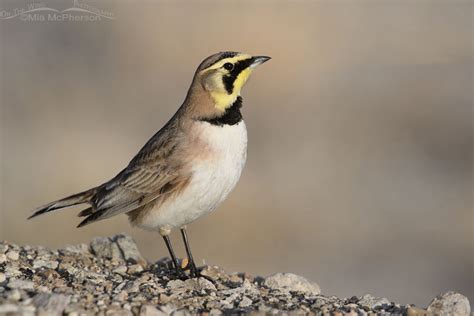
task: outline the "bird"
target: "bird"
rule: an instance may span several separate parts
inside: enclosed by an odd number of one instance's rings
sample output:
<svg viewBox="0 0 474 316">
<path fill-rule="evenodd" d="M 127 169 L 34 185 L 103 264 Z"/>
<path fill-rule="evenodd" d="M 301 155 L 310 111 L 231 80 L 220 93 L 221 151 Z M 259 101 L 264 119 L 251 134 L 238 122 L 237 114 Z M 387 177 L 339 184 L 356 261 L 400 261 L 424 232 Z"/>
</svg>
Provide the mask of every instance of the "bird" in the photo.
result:
<svg viewBox="0 0 474 316">
<path fill-rule="evenodd" d="M 241 90 L 256 67 L 272 58 L 265 56 L 255 56 L 239 52 L 226 51 L 214 54 L 204 59 L 198 66 L 183 103 L 167 123 L 149 139 L 124 169 L 107 182 L 87 190 L 52 202 L 35 209 L 29 219 L 64 208 L 81 204 L 88 204 L 87 208 L 79 212 L 78 217 L 85 217 L 77 227 L 80 227 L 121 214 L 126 214 L 132 226 L 159 233 L 162 237 L 170 254 L 175 273 L 181 277 L 185 274 L 176 256 L 171 243 L 170 234 L 173 229 L 180 229 L 188 261 L 189 277 L 196 277 L 200 276 L 192 254 L 186 229 L 187 225 L 216 209 L 226 198 L 236 185 L 240 177 L 247 158 L 247 129 L 241 113 L 242 103 Z"/>
</svg>

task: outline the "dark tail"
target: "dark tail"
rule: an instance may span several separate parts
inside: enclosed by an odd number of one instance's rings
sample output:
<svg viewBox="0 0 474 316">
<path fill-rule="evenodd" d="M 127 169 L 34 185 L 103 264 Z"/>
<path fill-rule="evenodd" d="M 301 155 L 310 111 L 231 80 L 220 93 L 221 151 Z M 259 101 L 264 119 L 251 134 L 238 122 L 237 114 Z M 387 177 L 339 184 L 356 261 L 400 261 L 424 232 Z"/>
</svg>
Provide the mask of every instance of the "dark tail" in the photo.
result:
<svg viewBox="0 0 474 316">
<path fill-rule="evenodd" d="M 50 203 L 38 208 L 34 212 L 28 219 L 59 209 L 71 206 L 80 204 L 89 203 L 96 192 L 96 188 L 94 188 L 89 190 L 76 194 L 70 196 Z"/>
</svg>

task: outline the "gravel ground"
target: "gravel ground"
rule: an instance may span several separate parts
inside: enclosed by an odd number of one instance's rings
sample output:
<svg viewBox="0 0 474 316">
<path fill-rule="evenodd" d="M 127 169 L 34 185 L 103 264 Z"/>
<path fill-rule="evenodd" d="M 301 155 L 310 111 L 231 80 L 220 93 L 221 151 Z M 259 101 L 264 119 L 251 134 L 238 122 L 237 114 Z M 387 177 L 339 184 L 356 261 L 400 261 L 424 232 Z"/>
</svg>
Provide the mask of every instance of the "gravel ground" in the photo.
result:
<svg viewBox="0 0 474 316">
<path fill-rule="evenodd" d="M 318 285 L 294 274 L 280 273 L 264 278 L 251 276 L 244 273 L 228 273 L 216 266 L 203 266 L 200 278 L 181 280 L 174 277 L 171 262 L 167 257 L 155 263 L 148 263 L 141 255 L 132 239 L 124 234 L 108 238 L 98 237 L 88 245 L 83 244 L 56 250 L 50 250 L 43 247 L 20 246 L 0 241 L 0 315 L 140 315 L 144 316 L 161 315 L 183 315 L 201 313 L 212 314 L 233 313 L 286 314 L 349 315 L 470 315 L 470 306 L 467 298 L 457 293 L 449 292 L 439 296 L 425 309 L 409 305 L 399 305 L 385 298 L 379 298 L 369 295 L 347 298 L 328 297 L 322 294 Z"/>
</svg>

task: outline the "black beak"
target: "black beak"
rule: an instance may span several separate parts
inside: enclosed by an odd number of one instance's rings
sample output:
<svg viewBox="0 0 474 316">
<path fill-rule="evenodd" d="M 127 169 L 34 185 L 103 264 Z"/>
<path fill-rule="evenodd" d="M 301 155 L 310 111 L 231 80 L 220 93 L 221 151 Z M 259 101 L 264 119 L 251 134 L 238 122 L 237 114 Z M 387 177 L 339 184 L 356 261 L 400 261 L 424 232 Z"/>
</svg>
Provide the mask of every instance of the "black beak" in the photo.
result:
<svg viewBox="0 0 474 316">
<path fill-rule="evenodd" d="M 250 68 L 254 68 L 259 65 L 271 59 L 271 57 L 265 56 L 256 56 L 252 57 L 253 60 L 250 66 Z"/>
</svg>

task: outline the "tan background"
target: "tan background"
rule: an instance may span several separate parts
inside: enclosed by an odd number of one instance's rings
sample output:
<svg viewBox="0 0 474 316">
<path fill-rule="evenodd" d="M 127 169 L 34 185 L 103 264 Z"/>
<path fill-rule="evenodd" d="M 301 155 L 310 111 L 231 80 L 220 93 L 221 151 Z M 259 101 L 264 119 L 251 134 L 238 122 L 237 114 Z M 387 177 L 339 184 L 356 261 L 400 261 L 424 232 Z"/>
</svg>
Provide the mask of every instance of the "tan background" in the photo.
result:
<svg viewBox="0 0 474 316">
<path fill-rule="evenodd" d="M 320 283 L 324 293 L 345 296 L 372 293 L 405 303 L 427 304 L 432 296 L 450 289 L 464 293 L 474 301 L 473 279 L 472 122 L 473 10 L 471 1 L 374 1 L 266 2 L 188 3 L 154 2 L 86 2 L 115 14 L 116 20 L 92 23 L 0 21 L 1 51 L 1 211 L 0 238 L 23 244 L 40 244 L 55 247 L 88 241 L 95 236 L 127 232 L 135 238 L 144 254 L 151 260 L 168 255 L 159 235 L 130 228 L 124 215 L 77 230 L 77 208 L 26 222 L 29 211 L 37 206 L 108 180 L 123 167 L 147 139 L 167 121 L 183 99 L 195 69 L 202 58 L 221 50 L 235 50 L 272 56 L 272 60 L 257 70 L 244 90 L 244 113 L 250 134 L 248 163 L 238 187 L 217 212 L 190 226 L 190 237 L 197 261 L 221 265 L 229 270 L 265 275 L 280 271 L 293 271 Z M 26 2 L 2 0 L 0 5 L 10 8 Z M 72 5 L 70 1 L 46 3 L 64 9 Z M 180 254 L 184 253 L 177 233 L 172 236 Z"/>
</svg>

